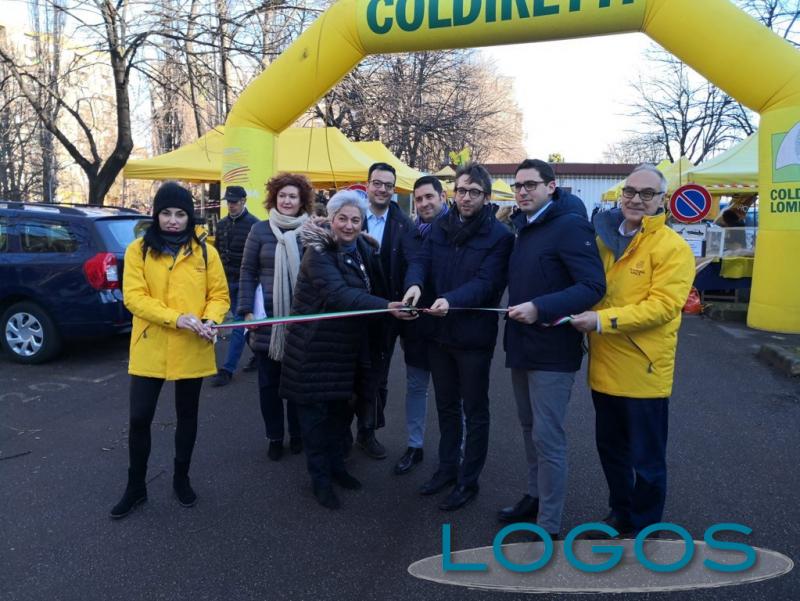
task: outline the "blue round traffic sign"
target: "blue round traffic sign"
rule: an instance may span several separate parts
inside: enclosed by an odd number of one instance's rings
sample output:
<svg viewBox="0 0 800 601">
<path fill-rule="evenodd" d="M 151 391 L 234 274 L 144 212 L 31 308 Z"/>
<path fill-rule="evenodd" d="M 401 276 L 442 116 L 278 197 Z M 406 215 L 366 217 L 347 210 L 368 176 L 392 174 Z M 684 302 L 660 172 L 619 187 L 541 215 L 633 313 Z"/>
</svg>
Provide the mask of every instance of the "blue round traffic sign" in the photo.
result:
<svg viewBox="0 0 800 601">
<path fill-rule="evenodd" d="M 677 189 L 672 195 L 670 201 L 670 211 L 674 218 L 683 223 L 695 223 L 700 221 L 708 215 L 711 207 L 711 195 L 704 187 L 696 184 L 687 184 Z"/>
</svg>

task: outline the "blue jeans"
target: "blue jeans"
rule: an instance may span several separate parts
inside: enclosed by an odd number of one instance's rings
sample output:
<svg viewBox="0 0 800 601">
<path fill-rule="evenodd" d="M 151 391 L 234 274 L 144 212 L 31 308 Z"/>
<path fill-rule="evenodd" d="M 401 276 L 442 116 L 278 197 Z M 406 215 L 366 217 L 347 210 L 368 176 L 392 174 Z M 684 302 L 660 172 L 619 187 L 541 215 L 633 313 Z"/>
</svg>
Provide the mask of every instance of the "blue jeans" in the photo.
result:
<svg viewBox="0 0 800 601">
<path fill-rule="evenodd" d="M 555 533 L 560 531 L 566 493 L 567 471 L 567 441 L 564 426 L 568 405 L 575 376 L 575 372 L 554 372 L 534 370 L 512 369 L 512 384 L 523 435 L 528 466 L 528 495 L 539 499 L 538 524 L 548 532 Z"/>
<path fill-rule="evenodd" d="M 245 341 L 245 328 L 233 328 L 231 332 L 229 344 L 225 361 L 222 368 L 232 374 L 236 371 L 240 359 L 244 349 Z M 236 310 L 238 302 L 238 295 L 239 283 L 229 283 L 229 290 L 231 306 L 231 313 L 236 317 Z"/>
<path fill-rule="evenodd" d="M 408 434 L 408 447 L 417 448 L 423 448 L 428 392 L 428 386 L 430 378 L 430 371 L 406 364 L 406 418 Z"/>
<path fill-rule="evenodd" d="M 596 413 L 596 444 L 609 488 L 609 503 L 612 513 L 621 519 L 629 522 L 637 531 L 662 520 L 667 488 L 666 448 L 668 432 L 668 398 L 629 398 L 605 394 L 593 390 L 592 395 Z"/>
</svg>

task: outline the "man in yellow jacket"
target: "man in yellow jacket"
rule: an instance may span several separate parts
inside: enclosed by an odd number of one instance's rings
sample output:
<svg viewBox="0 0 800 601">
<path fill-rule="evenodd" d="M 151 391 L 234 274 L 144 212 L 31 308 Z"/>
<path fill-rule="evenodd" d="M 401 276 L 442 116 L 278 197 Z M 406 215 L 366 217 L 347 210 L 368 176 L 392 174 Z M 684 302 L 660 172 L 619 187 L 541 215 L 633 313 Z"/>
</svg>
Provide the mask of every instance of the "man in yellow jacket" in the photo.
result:
<svg viewBox="0 0 800 601">
<path fill-rule="evenodd" d="M 681 316 L 695 273 L 694 257 L 688 245 L 665 224 L 664 199 L 667 184 L 663 174 L 651 165 L 639 165 L 627 179 L 617 209 L 597 214 L 594 221 L 599 251 L 606 272 L 607 294 L 593 310 L 572 317 L 572 325 L 590 336 L 589 380 L 596 412 L 596 443 L 609 488 L 610 513 L 603 521 L 627 537 L 662 519 L 666 492 L 666 449 L 668 426 L 668 398 L 672 390 L 677 339 Z"/>
</svg>

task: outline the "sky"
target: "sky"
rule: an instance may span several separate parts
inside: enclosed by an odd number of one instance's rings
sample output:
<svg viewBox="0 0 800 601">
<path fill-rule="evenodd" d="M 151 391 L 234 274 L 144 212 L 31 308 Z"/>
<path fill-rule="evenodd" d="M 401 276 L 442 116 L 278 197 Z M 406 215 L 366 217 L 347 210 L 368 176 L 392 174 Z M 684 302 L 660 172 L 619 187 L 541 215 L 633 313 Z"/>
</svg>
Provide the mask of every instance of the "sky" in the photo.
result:
<svg viewBox="0 0 800 601">
<path fill-rule="evenodd" d="M 644 67 L 644 50 L 653 43 L 643 34 L 633 33 L 609 36 L 496 47 L 482 49 L 501 74 L 513 78 L 516 98 L 523 113 L 524 143 L 529 156 L 546 159 L 550 153 L 558 152 L 568 162 L 600 162 L 606 146 L 626 136 L 626 131 L 636 128 L 636 120 L 624 114 L 632 91 L 630 84 Z M 27 2 L 23 0 L 3 0 L 4 8 L 0 22 L 24 26 L 27 19 Z"/>
<path fill-rule="evenodd" d="M 630 85 L 645 67 L 644 51 L 653 44 L 644 34 L 633 33 L 608 36 L 487 48 L 482 50 L 490 59 L 499 73 L 513 78 L 516 99 L 523 112 L 524 144 L 530 157 L 546 159 L 550 153 L 559 152 L 567 162 L 600 162 L 606 146 L 626 136 L 626 130 L 636 129 L 637 121 L 624 113 L 633 93 Z"/>
</svg>

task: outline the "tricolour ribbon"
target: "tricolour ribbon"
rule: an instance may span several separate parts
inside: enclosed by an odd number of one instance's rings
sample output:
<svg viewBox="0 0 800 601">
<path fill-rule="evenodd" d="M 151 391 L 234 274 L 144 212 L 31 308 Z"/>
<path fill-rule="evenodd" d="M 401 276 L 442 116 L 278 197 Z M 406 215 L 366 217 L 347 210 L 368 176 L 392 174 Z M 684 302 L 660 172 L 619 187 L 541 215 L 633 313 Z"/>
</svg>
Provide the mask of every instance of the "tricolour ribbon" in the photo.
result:
<svg viewBox="0 0 800 601">
<path fill-rule="evenodd" d="M 296 315 L 271 317 L 247 321 L 242 320 L 222 323 L 214 326 L 218 329 L 224 329 L 244 327 L 248 328 L 315 321 L 382 314 L 388 313 L 395 310 L 413 312 L 425 310 L 415 307 L 403 307 L 396 309 L 384 309 L 362 310 Z M 451 307 L 447 311 L 464 311 L 468 310 L 501 313 L 507 313 L 508 308 L 483 307 L 479 308 L 457 307 Z M 567 316 L 550 323 L 540 325 L 547 327 L 556 326 L 569 322 L 571 318 Z"/>
</svg>

